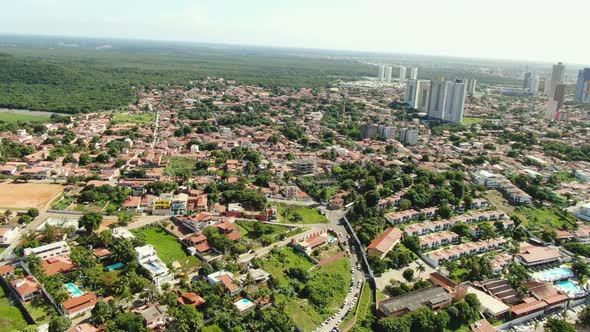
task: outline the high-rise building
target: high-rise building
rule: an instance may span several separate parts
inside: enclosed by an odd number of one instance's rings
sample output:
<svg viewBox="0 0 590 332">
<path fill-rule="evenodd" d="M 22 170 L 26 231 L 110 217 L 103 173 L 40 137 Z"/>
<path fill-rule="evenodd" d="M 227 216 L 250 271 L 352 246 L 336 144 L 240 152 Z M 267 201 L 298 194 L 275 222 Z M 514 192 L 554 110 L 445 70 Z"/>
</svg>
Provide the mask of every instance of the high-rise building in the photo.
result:
<svg viewBox="0 0 590 332">
<path fill-rule="evenodd" d="M 418 68 L 416 67 L 412 67 L 411 70 L 410 79 L 415 80 L 419 79 L 418 78 Z"/>
<path fill-rule="evenodd" d="M 530 89 L 531 81 L 533 77 L 533 73 L 531 72 L 525 72 L 524 74 L 523 85 L 523 89 Z"/>
<path fill-rule="evenodd" d="M 590 68 L 585 68 L 579 71 L 578 76 L 576 88 L 576 93 L 575 98 L 576 102 L 586 103 L 590 103 Z"/>
<path fill-rule="evenodd" d="M 414 145 L 417 143 L 419 131 L 415 129 L 411 129 L 403 128 L 400 131 L 400 137 L 399 141 L 408 145 Z"/>
<path fill-rule="evenodd" d="M 392 80 L 392 66 L 386 66 L 385 69 L 385 82 L 390 83 Z"/>
<path fill-rule="evenodd" d="M 465 80 L 467 90 L 467 94 L 470 96 L 472 96 L 475 94 L 475 90 L 477 86 L 477 80 L 475 79 L 468 79 L 470 80 Z"/>
<path fill-rule="evenodd" d="M 400 67 L 400 71 L 399 78 L 400 84 L 404 84 L 406 80 L 406 67 L 402 67 L 404 66 Z"/>
<path fill-rule="evenodd" d="M 549 100 L 547 106 L 546 113 L 545 115 L 546 119 L 550 121 L 555 120 L 556 116 L 558 113 L 558 102 L 554 100 Z"/>
<path fill-rule="evenodd" d="M 548 88 L 547 89 L 547 94 L 550 99 L 554 99 L 555 94 L 555 90 L 558 84 L 563 82 L 564 81 L 565 73 L 565 64 L 564 66 L 562 62 L 558 62 L 560 63 L 553 65 L 551 77 Z"/>
<path fill-rule="evenodd" d="M 385 80 L 385 65 L 379 65 L 378 79 L 381 83 L 382 82 Z"/>
<path fill-rule="evenodd" d="M 430 97 L 430 82 L 428 81 L 420 81 L 419 79 L 418 88 L 417 96 L 418 95 L 417 109 L 421 112 L 428 112 L 429 101 Z"/>
<path fill-rule="evenodd" d="M 563 109 L 565 98 L 567 91 L 567 85 L 563 83 L 560 83 L 556 86 L 553 100 L 557 102 L 557 109 L 559 110 Z"/>
<path fill-rule="evenodd" d="M 539 92 L 540 79 L 539 76 L 535 75 L 534 74 L 530 81 L 530 84 L 528 88 L 531 93 L 536 94 Z"/>
<path fill-rule="evenodd" d="M 452 84 L 451 82 L 447 82 L 443 80 L 437 80 L 432 82 L 431 80 L 429 97 L 428 116 L 432 118 L 443 119 L 445 114 L 445 110 L 448 90 Z"/>
<path fill-rule="evenodd" d="M 405 102 L 408 103 L 409 107 L 416 109 L 417 109 L 418 101 L 418 87 L 419 81 L 414 79 L 409 79 L 406 85 L 405 92 Z"/>
<path fill-rule="evenodd" d="M 447 93 L 447 97 L 444 115 L 443 120 L 455 123 L 460 123 L 462 122 L 464 110 L 466 93 L 467 89 L 465 81 L 461 80 L 457 80 L 451 84 L 450 89 Z"/>
</svg>

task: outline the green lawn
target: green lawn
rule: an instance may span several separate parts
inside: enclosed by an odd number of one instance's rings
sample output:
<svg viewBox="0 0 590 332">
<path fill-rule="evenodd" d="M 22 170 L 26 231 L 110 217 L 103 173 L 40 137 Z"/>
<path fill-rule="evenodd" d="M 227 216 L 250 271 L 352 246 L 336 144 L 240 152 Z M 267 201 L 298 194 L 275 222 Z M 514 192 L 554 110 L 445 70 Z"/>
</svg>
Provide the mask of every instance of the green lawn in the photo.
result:
<svg viewBox="0 0 590 332">
<path fill-rule="evenodd" d="M 482 118 L 470 117 L 464 117 L 462 123 L 466 125 L 475 124 L 477 124 L 485 121 L 486 120 Z"/>
<path fill-rule="evenodd" d="M 165 170 L 166 175 L 172 176 L 193 175 L 195 174 L 195 169 L 197 160 L 196 158 L 180 157 L 173 157 L 168 159 L 168 164 Z"/>
<path fill-rule="evenodd" d="M 44 114 L 25 114 L 9 112 L 0 112 L 0 121 L 9 122 L 25 121 L 32 122 L 30 121 L 39 122 L 45 122 L 49 120 L 48 116 Z"/>
<path fill-rule="evenodd" d="M 277 204 L 277 210 L 278 214 L 279 222 L 287 223 L 302 224 L 310 224 L 327 223 L 328 219 L 324 215 L 320 214 L 318 209 L 310 207 L 304 206 L 289 205 L 281 204 Z M 302 217 L 302 221 L 297 221 L 294 219 L 297 214 Z"/>
<path fill-rule="evenodd" d="M 296 228 L 292 229 L 285 226 L 266 224 L 259 221 L 247 220 L 237 220 L 236 223 L 238 227 L 238 231 L 255 247 L 266 246 L 279 241 L 287 237 L 293 236 L 307 230 L 304 228 Z"/>
<path fill-rule="evenodd" d="M 38 324 L 48 323 L 53 316 L 57 315 L 55 308 L 43 298 L 38 298 L 30 302 L 24 304 L 27 310 Z"/>
<path fill-rule="evenodd" d="M 126 112 L 115 112 L 111 121 L 112 124 L 129 123 L 144 124 L 153 123 L 155 120 L 155 113 L 151 113 L 133 114 Z"/>
<path fill-rule="evenodd" d="M 3 287 L 0 287 L 0 331 L 12 331 L 19 330 L 25 327 L 27 324 L 22 313 L 18 307 L 10 305 L 8 298 L 6 295 Z"/>
<path fill-rule="evenodd" d="M 526 226 L 530 226 L 534 228 L 541 228 L 548 227 L 556 229 L 565 226 L 571 229 L 576 221 L 575 217 L 569 215 L 554 208 L 550 208 L 544 207 L 540 208 L 530 207 L 524 207 L 523 206 L 515 208 L 515 213 L 526 221 L 522 223 Z"/>
<path fill-rule="evenodd" d="M 365 283 L 361 294 L 360 293 L 360 298 L 358 302 L 358 320 L 361 321 L 369 314 L 371 309 L 370 307 L 372 302 L 373 302 L 372 295 L 372 290 L 369 283 Z"/>
<path fill-rule="evenodd" d="M 288 286 L 290 279 L 285 276 L 284 271 L 289 268 L 300 267 L 307 270 L 313 266 L 314 264 L 301 254 L 297 252 L 291 247 L 283 247 L 276 250 L 272 250 L 263 263 L 263 269 L 265 270 L 276 278 L 281 286 Z"/>
<path fill-rule="evenodd" d="M 150 227 L 135 232 L 141 234 L 145 237 L 145 242 L 154 246 L 159 258 L 166 264 L 168 265 L 177 260 L 182 265 L 182 269 L 186 271 L 192 270 L 200 265 L 200 261 L 197 257 L 188 255 L 185 251 L 181 243 L 173 236 L 167 233 L 161 227 Z"/>
<path fill-rule="evenodd" d="M 307 300 L 300 300 L 296 301 L 294 300 L 288 302 L 285 307 L 285 312 L 292 318 L 296 325 L 303 329 L 305 332 L 312 331 L 323 321 L 322 317 L 314 310 L 312 306 L 307 303 Z"/>
</svg>

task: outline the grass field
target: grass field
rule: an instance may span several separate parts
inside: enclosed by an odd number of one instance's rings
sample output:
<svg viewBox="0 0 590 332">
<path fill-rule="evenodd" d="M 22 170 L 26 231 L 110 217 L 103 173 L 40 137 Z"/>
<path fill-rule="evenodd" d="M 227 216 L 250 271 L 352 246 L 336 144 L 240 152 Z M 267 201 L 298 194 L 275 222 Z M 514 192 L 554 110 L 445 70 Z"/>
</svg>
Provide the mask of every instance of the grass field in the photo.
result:
<svg viewBox="0 0 590 332">
<path fill-rule="evenodd" d="M 284 271 L 289 268 L 299 267 L 307 270 L 315 265 L 304 256 L 298 253 L 292 247 L 282 247 L 276 251 L 276 255 L 271 252 L 263 264 L 263 269 L 268 272 L 276 278 L 281 286 L 287 286 L 289 283 L 289 279 L 285 276 Z"/>
<path fill-rule="evenodd" d="M 317 208 L 315 208 L 304 206 L 289 205 L 281 204 L 277 204 L 277 210 L 278 214 L 279 222 L 285 223 L 304 224 L 312 224 L 325 223 L 329 221 L 324 215 L 320 214 Z M 298 214 L 302 217 L 302 221 L 296 222 L 292 217 L 297 214 Z"/>
<path fill-rule="evenodd" d="M 475 124 L 481 123 L 485 121 L 486 120 L 482 118 L 470 117 L 464 117 L 462 123 L 466 125 Z"/>
<path fill-rule="evenodd" d="M 47 204 L 52 199 L 62 192 L 64 188 L 62 185 L 27 183 L 0 183 L 0 208 L 20 209 L 35 208 L 40 208 Z"/>
<path fill-rule="evenodd" d="M 49 120 L 48 116 L 44 114 L 26 114 L 10 112 L 6 112 L 0 111 L 0 121 L 7 122 L 15 122 L 19 121 L 34 122 L 44 122 Z"/>
<path fill-rule="evenodd" d="M 312 331 L 323 321 L 322 317 L 307 303 L 307 300 L 300 300 L 293 300 L 288 302 L 285 307 L 285 312 L 292 318 L 296 325 L 303 329 L 305 332 Z"/>
<path fill-rule="evenodd" d="M 304 228 L 300 228 L 290 229 L 289 227 L 269 224 L 264 224 L 259 221 L 245 220 L 237 220 L 236 222 L 239 232 L 246 238 L 254 242 L 254 247 L 258 247 L 271 244 L 281 240 L 286 237 L 293 236 L 307 230 Z M 261 224 L 266 233 L 262 235 L 257 233 L 254 229 L 256 224 Z"/>
<path fill-rule="evenodd" d="M 48 323 L 53 316 L 57 315 L 55 308 L 48 303 L 44 298 L 41 298 L 25 304 L 26 309 L 31 315 L 36 322 L 40 325 L 46 323 Z"/>
<path fill-rule="evenodd" d="M 153 123 L 155 120 L 155 113 L 151 113 L 133 114 L 126 112 L 115 112 L 111 121 L 112 124 L 128 123 L 145 124 Z"/>
<path fill-rule="evenodd" d="M 200 261 L 197 257 L 188 255 L 185 251 L 181 243 L 173 236 L 167 233 L 161 227 L 150 227 L 138 231 L 135 233 L 143 234 L 146 243 L 153 245 L 159 257 L 164 263 L 168 265 L 175 261 L 181 264 L 183 270 L 188 271 L 200 266 Z"/>
<path fill-rule="evenodd" d="M 4 287 L 0 287 L 0 331 L 12 331 L 19 330 L 23 328 L 27 325 L 23 315 L 18 307 L 10 305 L 8 298 L 5 293 Z"/>
</svg>

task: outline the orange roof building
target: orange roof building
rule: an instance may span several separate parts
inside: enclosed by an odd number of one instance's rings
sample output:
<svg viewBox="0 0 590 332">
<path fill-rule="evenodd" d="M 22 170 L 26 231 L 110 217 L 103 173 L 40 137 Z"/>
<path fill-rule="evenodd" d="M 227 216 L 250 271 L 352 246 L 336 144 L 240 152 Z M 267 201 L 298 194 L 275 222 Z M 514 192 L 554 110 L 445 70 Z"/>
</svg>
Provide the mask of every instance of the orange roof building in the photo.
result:
<svg viewBox="0 0 590 332">
<path fill-rule="evenodd" d="M 389 228 L 378 237 L 371 242 L 367 249 L 367 253 L 370 255 L 374 255 L 378 256 L 382 258 L 402 239 L 403 233 L 400 229 L 391 227 Z"/>
</svg>

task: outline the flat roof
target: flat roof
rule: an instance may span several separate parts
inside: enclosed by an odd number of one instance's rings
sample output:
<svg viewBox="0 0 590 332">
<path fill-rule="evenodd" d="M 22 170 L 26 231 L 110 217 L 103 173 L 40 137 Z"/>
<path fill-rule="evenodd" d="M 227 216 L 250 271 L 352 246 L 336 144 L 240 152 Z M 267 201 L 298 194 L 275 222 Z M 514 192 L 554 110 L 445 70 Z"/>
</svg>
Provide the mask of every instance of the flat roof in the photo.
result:
<svg viewBox="0 0 590 332">
<path fill-rule="evenodd" d="M 445 291 L 442 287 L 436 286 L 433 287 L 425 288 L 383 301 L 379 303 L 379 310 L 388 316 L 396 312 L 406 309 L 412 311 L 423 305 L 428 304 L 434 305 L 452 300 L 452 296 Z"/>
<path fill-rule="evenodd" d="M 467 292 L 471 294 L 475 294 L 480 302 L 483 308 L 490 313 L 495 316 L 499 315 L 509 310 L 511 308 L 501 301 L 483 292 L 472 287 L 468 287 Z"/>
</svg>

